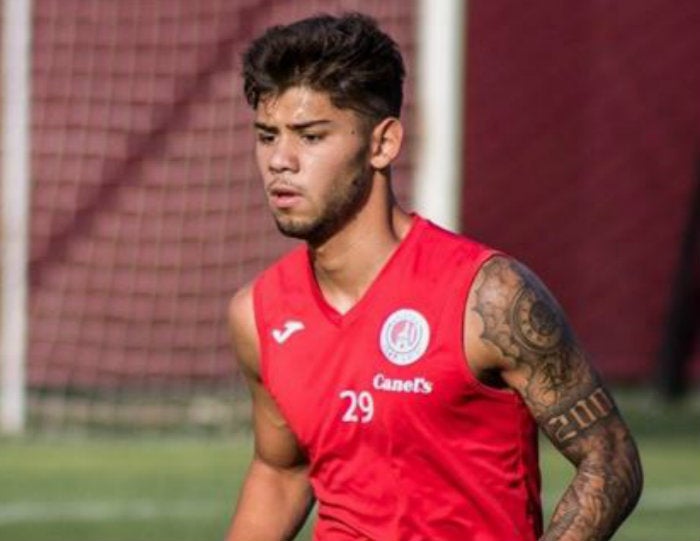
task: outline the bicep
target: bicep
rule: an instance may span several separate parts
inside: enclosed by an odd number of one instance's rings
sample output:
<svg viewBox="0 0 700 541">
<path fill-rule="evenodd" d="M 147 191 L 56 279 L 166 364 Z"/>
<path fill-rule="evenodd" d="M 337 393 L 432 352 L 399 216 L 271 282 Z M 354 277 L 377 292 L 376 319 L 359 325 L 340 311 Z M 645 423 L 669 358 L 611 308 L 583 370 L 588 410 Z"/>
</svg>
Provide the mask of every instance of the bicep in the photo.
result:
<svg viewBox="0 0 700 541">
<path fill-rule="evenodd" d="M 231 301 L 229 309 L 229 322 L 234 353 L 251 395 L 253 428 L 255 443 L 255 459 L 263 462 L 271 467 L 281 469 L 294 469 L 304 465 L 305 459 L 297 440 L 280 411 L 276 403 L 263 384 L 260 372 L 260 349 L 255 320 L 252 293 L 252 288 L 248 286 L 237 293 Z"/>
<path fill-rule="evenodd" d="M 579 345 L 561 308 L 547 289 L 533 273 L 515 261 L 502 257 L 495 257 L 484 266 L 470 296 L 471 316 L 479 319 L 480 331 L 478 338 L 485 363 L 497 367 L 502 378 L 508 385 L 520 394 L 543 431 L 562 452 L 575 463 L 592 448 L 586 442 L 589 438 L 614 437 L 616 431 L 626 431 L 610 395 Z"/>
</svg>

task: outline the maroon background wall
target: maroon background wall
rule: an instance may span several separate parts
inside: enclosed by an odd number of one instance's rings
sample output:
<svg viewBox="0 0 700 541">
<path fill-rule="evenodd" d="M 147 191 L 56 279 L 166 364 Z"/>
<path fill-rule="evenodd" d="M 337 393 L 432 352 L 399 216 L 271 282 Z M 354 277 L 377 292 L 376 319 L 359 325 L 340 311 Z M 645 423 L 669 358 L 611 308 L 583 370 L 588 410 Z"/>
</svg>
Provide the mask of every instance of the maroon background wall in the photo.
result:
<svg viewBox="0 0 700 541">
<path fill-rule="evenodd" d="M 680 247 L 681 231 L 687 218 L 700 146 L 700 2 L 648 0 L 558 2 L 553 0 L 531 3 L 473 0 L 469 15 L 469 66 L 466 155 L 467 180 L 464 192 L 465 231 L 514 254 L 536 270 L 560 298 L 588 349 L 607 375 L 634 380 L 651 377 L 669 301 L 671 282 Z M 696 348 L 693 371 L 700 376 L 700 348 Z"/>
</svg>

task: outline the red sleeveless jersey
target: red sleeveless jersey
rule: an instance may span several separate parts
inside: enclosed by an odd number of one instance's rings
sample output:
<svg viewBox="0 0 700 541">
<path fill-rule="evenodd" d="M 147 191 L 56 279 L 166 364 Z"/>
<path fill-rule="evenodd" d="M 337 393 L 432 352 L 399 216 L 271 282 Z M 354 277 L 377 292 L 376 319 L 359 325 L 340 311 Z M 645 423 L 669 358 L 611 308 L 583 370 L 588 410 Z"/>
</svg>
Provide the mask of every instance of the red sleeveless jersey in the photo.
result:
<svg viewBox="0 0 700 541">
<path fill-rule="evenodd" d="M 518 395 L 509 391 L 492 389 L 478 382 L 469 370 L 463 351 L 463 321 L 468 292 L 478 268 L 495 252 L 414 216 L 412 228 L 364 296 L 348 313 L 341 315 L 325 302 L 314 276 L 305 245 L 297 248 L 261 275 L 254 286 L 254 303 L 261 348 L 261 370 L 263 381 L 300 442 L 310 462 L 310 479 L 319 505 L 314 539 L 318 541 L 370 540 L 377 541 L 534 541 L 542 531 L 536 424 Z"/>
</svg>

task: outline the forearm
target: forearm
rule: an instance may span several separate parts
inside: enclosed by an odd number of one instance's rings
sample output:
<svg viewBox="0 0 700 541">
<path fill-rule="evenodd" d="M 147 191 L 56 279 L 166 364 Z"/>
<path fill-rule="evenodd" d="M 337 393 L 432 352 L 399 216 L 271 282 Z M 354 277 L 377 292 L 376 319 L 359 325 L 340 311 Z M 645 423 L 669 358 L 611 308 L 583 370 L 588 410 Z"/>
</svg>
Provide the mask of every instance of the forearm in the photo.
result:
<svg viewBox="0 0 700 541">
<path fill-rule="evenodd" d="M 313 495 L 308 482 L 305 468 L 281 470 L 269 466 L 258 460 L 253 460 L 241 490 L 235 513 L 226 541 L 279 541 L 292 539 L 303 525 L 313 504 Z"/>
<path fill-rule="evenodd" d="M 556 507 L 551 521 L 541 541 L 602 541 L 610 539 L 620 525 L 633 509 L 640 496 L 642 484 L 642 476 L 636 449 L 633 442 L 629 440 L 621 443 L 623 449 L 611 449 L 607 452 L 586 457 L 577 467 L 577 473 Z"/>
</svg>

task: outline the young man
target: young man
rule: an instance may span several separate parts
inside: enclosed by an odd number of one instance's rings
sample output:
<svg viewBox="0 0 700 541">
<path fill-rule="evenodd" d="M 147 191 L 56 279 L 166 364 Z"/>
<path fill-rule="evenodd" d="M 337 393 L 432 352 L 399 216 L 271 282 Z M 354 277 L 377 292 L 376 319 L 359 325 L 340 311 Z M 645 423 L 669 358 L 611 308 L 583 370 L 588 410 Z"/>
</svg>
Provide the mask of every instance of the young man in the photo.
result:
<svg viewBox="0 0 700 541">
<path fill-rule="evenodd" d="M 396 206 L 391 187 L 391 165 L 401 147 L 403 132 L 400 120 L 404 66 L 395 43 L 363 15 L 322 16 L 271 29 L 251 45 L 244 57 L 245 94 L 256 114 L 256 156 L 272 214 L 281 233 L 306 241 L 235 295 L 229 310 L 235 354 L 252 392 L 255 450 L 230 529 L 228 541 L 284 540 L 294 537 L 315 500 L 319 501 L 316 540 L 476 541 L 607 540 L 636 504 L 641 488 L 641 470 L 635 445 L 611 398 L 579 346 L 558 304 L 533 273 L 507 256 L 442 230 Z M 577 469 L 547 528 L 542 527 L 537 446 L 538 425 Z"/>
</svg>

